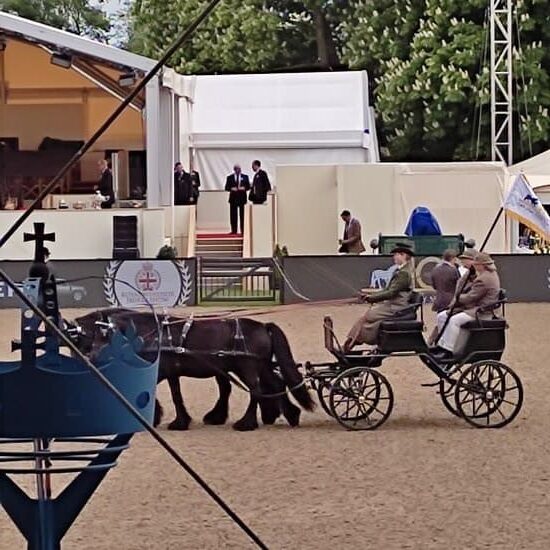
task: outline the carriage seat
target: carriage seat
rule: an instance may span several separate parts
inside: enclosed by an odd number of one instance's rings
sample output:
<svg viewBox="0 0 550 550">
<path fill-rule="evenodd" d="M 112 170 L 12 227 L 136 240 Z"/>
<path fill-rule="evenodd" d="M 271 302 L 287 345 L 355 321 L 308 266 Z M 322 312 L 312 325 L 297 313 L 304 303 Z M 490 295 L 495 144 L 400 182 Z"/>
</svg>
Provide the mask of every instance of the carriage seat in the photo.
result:
<svg viewBox="0 0 550 550">
<path fill-rule="evenodd" d="M 392 319 L 403 321 L 416 321 L 417 317 L 417 310 L 422 306 L 423 302 L 423 296 L 419 292 L 411 291 L 408 302 L 410 304 L 399 310 L 394 313 Z M 391 321 L 384 321 L 384 323 L 389 322 L 393 322 Z"/>
<path fill-rule="evenodd" d="M 418 331 L 422 332 L 424 327 L 423 322 L 415 319 L 411 320 L 403 320 L 386 320 L 381 323 L 381 328 L 388 332 L 411 331 Z"/>
<path fill-rule="evenodd" d="M 492 319 L 485 320 L 481 319 L 477 319 L 469 322 L 461 326 L 464 329 L 470 330 L 473 329 L 489 329 L 493 330 L 504 329 L 508 328 L 508 325 L 505 319 L 501 318 L 496 318 Z"/>
</svg>

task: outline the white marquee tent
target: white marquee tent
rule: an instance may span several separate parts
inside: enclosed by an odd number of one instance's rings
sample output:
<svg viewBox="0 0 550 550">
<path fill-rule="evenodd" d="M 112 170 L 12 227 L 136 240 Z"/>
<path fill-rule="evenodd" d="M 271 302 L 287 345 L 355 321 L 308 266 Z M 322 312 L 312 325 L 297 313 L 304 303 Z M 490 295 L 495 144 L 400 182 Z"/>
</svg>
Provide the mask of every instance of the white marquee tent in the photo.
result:
<svg viewBox="0 0 550 550">
<path fill-rule="evenodd" d="M 235 163 L 240 163 L 245 173 L 250 171 L 251 161 L 258 158 L 274 179 L 276 165 L 292 165 L 378 162 L 379 158 L 373 109 L 369 106 L 368 81 L 367 73 L 363 71 L 347 72 L 208 76 L 198 76 L 195 81 L 192 107 L 182 117 L 182 132 L 190 134 L 190 153 L 207 189 L 220 189 Z"/>
</svg>

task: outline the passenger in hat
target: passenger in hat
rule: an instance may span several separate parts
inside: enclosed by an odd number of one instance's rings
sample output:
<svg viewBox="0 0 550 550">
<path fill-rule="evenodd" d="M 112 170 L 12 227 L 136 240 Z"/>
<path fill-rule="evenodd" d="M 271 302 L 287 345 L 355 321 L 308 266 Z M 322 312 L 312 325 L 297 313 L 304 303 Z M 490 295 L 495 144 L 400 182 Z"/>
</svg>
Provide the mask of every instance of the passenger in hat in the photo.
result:
<svg viewBox="0 0 550 550">
<path fill-rule="evenodd" d="M 456 277 L 450 301 L 445 304 L 442 300 L 438 301 L 436 296 L 433 309 L 438 313 L 449 309 L 453 309 L 458 295 L 468 293 L 476 275 L 473 263 L 477 251 L 472 248 L 465 248 L 463 252 L 458 257 L 460 264 L 458 268 L 458 277 Z M 436 341 L 439 335 L 439 331 L 436 324 L 428 338 L 428 344 L 433 345 Z M 437 266 L 432 272 L 432 285 L 437 292 L 437 283 L 434 279 L 435 271 L 441 266 Z M 444 258 L 445 261 L 445 253 Z"/>
<path fill-rule="evenodd" d="M 462 278 L 467 272 L 473 272 L 475 275 L 475 271 L 473 268 L 473 261 L 478 251 L 472 248 L 465 248 L 463 252 L 458 257 L 460 264 L 459 271 Z"/>
<path fill-rule="evenodd" d="M 438 343 L 443 357 L 455 355 L 456 345 L 463 325 L 476 319 L 476 315 L 480 318 L 490 318 L 492 312 L 480 313 L 480 309 L 498 302 L 501 287 L 500 281 L 494 261 L 488 254 L 477 252 L 473 260 L 473 266 L 476 273 L 475 278 L 466 292 L 459 292 L 449 310 L 439 313 L 437 317 L 438 329 L 441 333 L 451 312 L 451 317 Z M 457 286 L 460 291 L 460 280 Z"/>
<path fill-rule="evenodd" d="M 365 301 L 371 304 L 367 312 L 355 323 L 347 336 L 344 346 L 344 351 L 349 352 L 356 344 L 369 344 L 373 345 L 377 343 L 379 326 L 382 321 L 393 317 L 396 312 L 408 305 L 410 293 L 412 289 L 412 278 L 410 266 L 410 261 L 414 254 L 410 247 L 399 243 L 391 252 L 397 268 L 385 289 L 367 293 L 364 297 Z"/>
</svg>

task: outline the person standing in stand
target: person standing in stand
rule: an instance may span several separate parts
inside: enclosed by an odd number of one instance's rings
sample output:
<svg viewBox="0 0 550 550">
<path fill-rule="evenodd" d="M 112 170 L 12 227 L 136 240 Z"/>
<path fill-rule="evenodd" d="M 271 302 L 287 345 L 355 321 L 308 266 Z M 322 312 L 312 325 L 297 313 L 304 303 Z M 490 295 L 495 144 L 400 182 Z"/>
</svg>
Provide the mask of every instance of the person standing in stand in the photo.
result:
<svg viewBox="0 0 550 550">
<path fill-rule="evenodd" d="M 198 204 L 198 200 L 200 195 L 200 187 L 201 185 L 199 172 L 195 170 L 191 170 L 190 176 L 192 188 L 192 196 L 194 204 Z"/>
<path fill-rule="evenodd" d="M 103 159 L 97 162 L 101 173 L 101 177 L 96 189 L 99 190 L 100 194 L 108 199 L 101 203 L 101 209 L 110 209 L 115 201 L 113 183 L 113 176 L 107 160 Z"/>
<path fill-rule="evenodd" d="M 253 179 L 252 186 L 249 197 L 250 201 L 254 204 L 264 204 L 267 199 L 267 194 L 271 189 L 271 185 L 267 174 L 261 167 L 261 162 L 258 160 L 254 160 L 252 164 L 252 168 L 255 173 Z"/>
<path fill-rule="evenodd" d="M 345 224 L 343 239 L 338 240 L 340 245 L 339 252 L 347 254 L 360 254 L 366 250 L 361 238 L 361 224 L 356 218 L 352 218 L 351 214 L 347 209 L 341 212 L 341 218 Z"/>
<path fill-rule="evenodd" d="M 247 201 L 247 193 L 250 189 L 250 185 L 249 178 L 246 174 L 242 174 L 240 165 L 235 165 L 233 173 L 226 177 L 226 181 L 225 190 L 229 192 L 230 216 L 231 234 L 237 234 L 238 224 L 242 234 L 244 231 L 244 207 Z"/>
<path fill-rule="evenodd" d="M 174 169 L 174 205 L 186 205 L 193 204 L 192 197 L 192 186 L 191 175 L 185 171 L 181 162 L 176 162 Z"/>
</svg>

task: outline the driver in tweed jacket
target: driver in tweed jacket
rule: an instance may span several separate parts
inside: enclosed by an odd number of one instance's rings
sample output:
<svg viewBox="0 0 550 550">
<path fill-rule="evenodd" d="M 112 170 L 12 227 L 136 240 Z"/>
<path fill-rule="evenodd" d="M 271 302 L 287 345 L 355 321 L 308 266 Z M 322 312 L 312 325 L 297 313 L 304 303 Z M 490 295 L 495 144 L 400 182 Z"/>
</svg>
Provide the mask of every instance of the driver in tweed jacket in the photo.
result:
<svg viewBox="0 0 550 550">
<path fill-rule="evenodd" d="M 356 344 L 377 344 L 379 326 L 382 321 L 393 317 L 396 312 L 408 305 L 412 284 L 412 279 L 410 267 L 410 260 L 414 254 L 408 246 L 399 244 L 391 251 L 397 268 L 385 289 L 367 294 L 365 299 L 371 306 L 365 314 L 354 324 L 347 337 L 343 348 L 344 352 L 349 352 Z"/>
</svg>

